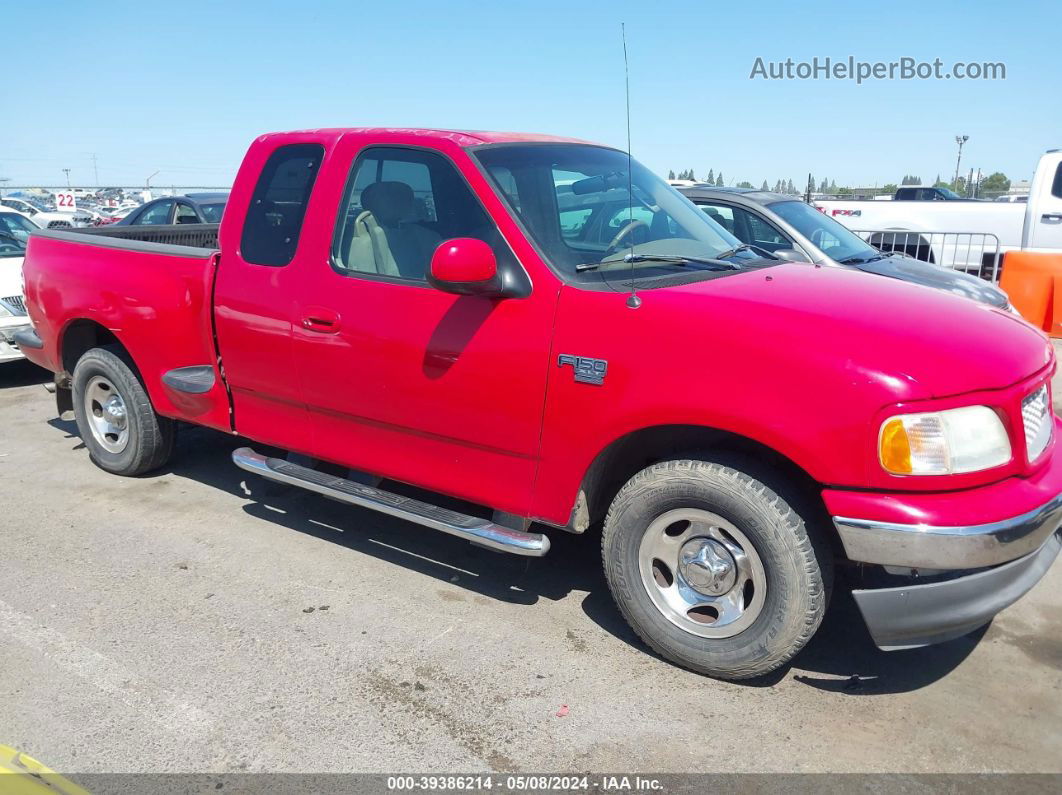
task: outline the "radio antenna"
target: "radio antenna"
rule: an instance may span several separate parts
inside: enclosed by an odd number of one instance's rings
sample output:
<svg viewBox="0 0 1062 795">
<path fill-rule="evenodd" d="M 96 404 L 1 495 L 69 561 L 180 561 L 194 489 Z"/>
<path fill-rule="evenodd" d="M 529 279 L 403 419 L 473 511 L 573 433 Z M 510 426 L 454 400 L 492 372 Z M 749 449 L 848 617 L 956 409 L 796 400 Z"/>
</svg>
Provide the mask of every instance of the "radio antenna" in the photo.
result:
<svg viewBox="0 0 1062 795">
<path fill-rule="evenodd" d="M 632 156 L 631 151 L 629 73 L 628 58 L 625 34 L 625 23 L 621 22 L 621 33 L 623 48 L 625 75 L 626 132 L 627 136 L 628 182 L 629 225 L 633 224 Z M 629 234 L 630 240 L 630 252 L 628 256 L 631 268 L 631 293 L 626 302 L 627 308 L 636 309 L 643 303 L 637 293 L 633 276 L 634 266 L 634 248 L 633 237 Z"/>
</svg>

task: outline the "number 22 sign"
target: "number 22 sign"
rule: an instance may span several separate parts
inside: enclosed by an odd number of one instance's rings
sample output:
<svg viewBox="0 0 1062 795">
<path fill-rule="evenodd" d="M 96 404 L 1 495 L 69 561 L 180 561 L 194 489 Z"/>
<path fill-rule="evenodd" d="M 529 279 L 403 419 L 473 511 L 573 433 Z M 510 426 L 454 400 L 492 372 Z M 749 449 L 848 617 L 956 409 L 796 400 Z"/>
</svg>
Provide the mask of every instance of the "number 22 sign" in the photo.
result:
<svg viewBox="0 0 1062 795">
<path fill-rule="evenodd" d="M 61 212 L 72 212 L 76 210 L 76 200 L 73 192 L 65 191 L 60 191 L 55 194 L 57 210 Z"/>
</svg>

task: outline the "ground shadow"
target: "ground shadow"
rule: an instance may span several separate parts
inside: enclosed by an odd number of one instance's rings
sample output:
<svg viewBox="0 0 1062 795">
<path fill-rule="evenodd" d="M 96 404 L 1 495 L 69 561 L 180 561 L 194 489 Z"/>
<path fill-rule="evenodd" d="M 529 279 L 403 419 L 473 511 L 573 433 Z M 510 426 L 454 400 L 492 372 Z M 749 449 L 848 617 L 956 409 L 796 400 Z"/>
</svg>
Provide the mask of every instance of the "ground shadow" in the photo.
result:
<svg viewBox="0 0 1062 795">
<path fill-rule="evenodd" d="M 345 505 L 301 489 L 279 485 L 238 469 L 231 461 L 231 451 L 250 442 L 204 428 L 180 426 L 177 455 L 163 472 L 196 481 L 247 500 L 242 509 L 249 515 L 438 580 L 488 598 L 515 604 L 534 605 L 540 598 L 559 600 L 573 592 L 585 592 L 581 605 L 584 614 L 606 632 L 643 652 L 655 655 L 623 621 L 608 590 L 600 562 L 600 534 L 593 528 L 581 537 L 545 527 L 553 547 L 545 559 L 525 558 L 476 547 L 462 540 L 365 509 Z M 874 695 L 913 691 L 937 681 L 959 665 L 976 646 L 985 629 L 947 643 L 904 652 L 881 652 L 873 644 L 842 574 L 838 577 L 832 602 L 821 628 L 791 664 L 765 677 L 741 682 L 749 687 L 770 687 L 788 677 L 813 688 L 849 695 Z M 384 488 L 424 499 L 426 494 L 401 484 L 385 482 Z M 77 439 L 75 423 L 54 419 L 50 425 Z M 456 500 L 446 500 L 446 507 L 486 515 L 479 509 Z M 280 456 L 284 453 L 256 444 L 257 451 Z"/>
<path fill-rule="evenodd" d="M 52 374 L 48 371 L 26 360 L 22 359 L 0 364 L 0 389 L 4 389 L 44 384 L 51 380 Z"/>
</svg>

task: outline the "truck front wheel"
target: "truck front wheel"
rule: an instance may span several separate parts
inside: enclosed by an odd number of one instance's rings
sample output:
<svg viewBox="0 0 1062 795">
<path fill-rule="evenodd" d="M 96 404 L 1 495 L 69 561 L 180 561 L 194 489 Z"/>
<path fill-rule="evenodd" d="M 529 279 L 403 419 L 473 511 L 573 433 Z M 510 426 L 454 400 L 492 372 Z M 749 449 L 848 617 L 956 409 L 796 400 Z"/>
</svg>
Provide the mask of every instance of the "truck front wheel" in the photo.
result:
<svg viewBox="0 0 1062 795">
<path fill-rule="evenodd" d="M 650 647 L 671 661 L 695 671 L 723 679 L 744 679 L 764 675 L 784 665 L 802 648 L 818 628 L 826 608 L 833 569 L 828 545 L 814 540 L 802 514 L 762 481 L 742 470 L 756 471 L 756 465 L 736 467 L 706 460 L 670 460 L 639 471 L 617 494 L 607 515 L 602 540 L 605 573 L 616 603 L 629 624 Z"/>
<path fill-rule="evenodd" d="M 109 347 L 89 349 L 77 362 L 72 379 L 74 413 L 80 435 L 94 463 L 109 473 L 127 476 L 139 475 L 160 467 L 171 458 L 174 445 L 175 428 L 172 420 L 157 415 L 143 386 L 120 348 Z"/>
</svg>

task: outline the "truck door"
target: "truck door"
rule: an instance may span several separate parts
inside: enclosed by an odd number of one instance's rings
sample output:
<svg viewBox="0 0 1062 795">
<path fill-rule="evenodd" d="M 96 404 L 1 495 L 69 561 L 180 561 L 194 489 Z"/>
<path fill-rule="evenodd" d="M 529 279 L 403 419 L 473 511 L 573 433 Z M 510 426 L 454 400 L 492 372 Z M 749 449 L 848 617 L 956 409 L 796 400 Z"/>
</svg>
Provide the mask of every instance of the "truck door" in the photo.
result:
<svg viewBox="0 0 1062 795">
<path fill-rule="evenodd" d="M 519 514 L 527 511 L 535 475 L 556 291 L 533 290 L 527 298 L 492 299 L 444 293 L 429 286 L 425 278 L 434 249 L 447 238 L 474 237 L 490 243 L 499 261 L 515 256 L 458 167 L 438 150 L 394 146 L 371 146 L 358 152 L 350 141 L 347 153 L 341 147 L 331 156 L 328 180 L 335 178 L 338 210 L 329 252 L 318 260 L 298 288 L 302 317 L 294 329 L 295 352 L 319 457 Z"/>
<path fill-rule="evenodd" d="M 1023 248 L 1057 250 L 1062 250 L 1062 150 L 1046 153 L 1041 160 L 1030 189 L 1030 198 L 1026 208 Z"/>
<path fill-rule="evenodd" d="M 308 257 L 306 245 L 300 245 L 303 222 L 325 150 L 322 144 L 310 141 L 273 147 L 260 143 L 250 150 L 235 183 L 221 231 L 221 256 L 215 286 L 215 323 L 224 374 L 232 395 L 235 425 L 239 433 L 259 441 L 302 452 L 310 452 L 312 433 L 298 384 L 292 347 L 292 321 L 299 311 L 294 298 L 300 270 Z"/>
</svg>

